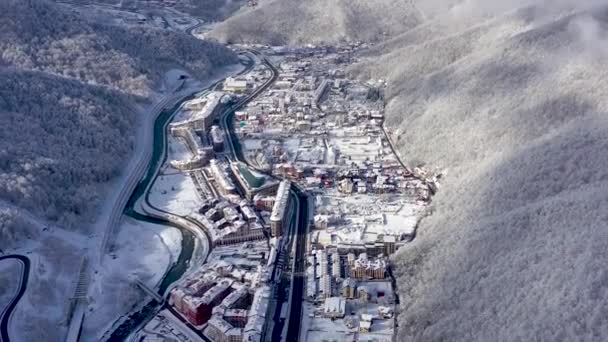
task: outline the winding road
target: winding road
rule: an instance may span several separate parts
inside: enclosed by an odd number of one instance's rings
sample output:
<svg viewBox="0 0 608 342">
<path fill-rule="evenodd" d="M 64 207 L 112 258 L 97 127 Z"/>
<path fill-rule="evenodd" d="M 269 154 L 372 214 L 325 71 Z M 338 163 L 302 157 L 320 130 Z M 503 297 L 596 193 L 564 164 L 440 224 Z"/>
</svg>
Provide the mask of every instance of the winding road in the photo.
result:
<svg viewBox="0 0 608 342">
<path fill-rule="evenodd" d="M 256 56 L 268 67 L 271 72 L 271 78 L 267 80 L 264 84 L 257 89 L 251 94 L 240 100 L 225 110 L 220 117 L 220 123 L 228 139 L 228 146 L 233 159 L 240 161 L 252 168 L 257 170 L 259 169 L 252 165 L 243 157 L 239 142 L 234 133 L 234 128 L 231 124 L 235 111 L 241 108 L 258 96 L 274 83 L 278 77 L 278 70 L 261 53 L 255 50 L 250 50 L 249 52 Z"/>
<path fill-rule="evenodd" d="M 183 102 L 189 99 L 196 94 L 203 96 L 206 92 L 215 89 L 224 79 L 215 82 L 204 89 L 188 94 L 181 93 L 179 97 L 171 97 L 155 111 L 155 118 L 154 123 L 147 131 L 152 133 L 147 145 L 141 169 L 137 169 L 137 174 L 132 177 L 127 190 L 121 197 L 121 203 L 117 203 L 116 207 L 120 216 L 123 212 L 137 220 L 149 221 L 172 226 L 192 234 L 196 241 L 194 249 L 189 251 L 190 255 L 185 258 L 180 254 L 180 265 L 173 265 L 177 269 L 170 277 L 168 273 L 164 276 L 159 291 L 161 296 L 165 297 L 169 292 L 172 283 L 190 268 L 193 263 L 199 264 L 204 262 L 211 249 L 211 238 L 203 225 L 191 218 L 174 214 L 156 207 L 150 203 L 149 198 L 150 190 L 155 181 L 162 166 L 167 161 L 167 127 Z M 130 315 L 112 331 L 106 333 L 110 340 L 123 339 L 153 316 L 159 307 L 158 303 L 147 305 L 140 311 Z M 248 73 L 255 65 L 252 60 L 239 74 Z"/>
<path fill-rule="evenodd" d="M 22 274 L 20 278 L 19 288 L 14 298 L 4 310 L 0 314 L 0 342 L 10 342 L 9 333 L 9 329 L 8 329 L 11 316 L 15 308 L 26 291 L 29 278 L 30 268 L 30 260 L 26 256 L 20 255 L 7 255 L 0 257 L 0 261 L 10 259 L 16 259 L 22 266 Z"/>
</svg>

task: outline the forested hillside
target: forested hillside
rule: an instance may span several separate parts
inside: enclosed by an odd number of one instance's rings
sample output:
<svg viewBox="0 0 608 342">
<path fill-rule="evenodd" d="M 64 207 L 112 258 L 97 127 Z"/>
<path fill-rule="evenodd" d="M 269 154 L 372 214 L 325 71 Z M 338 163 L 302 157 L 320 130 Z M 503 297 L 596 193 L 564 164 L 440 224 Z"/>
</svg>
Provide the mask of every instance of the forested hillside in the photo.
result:
<svg viewBox="0 0 608 342">
<path fill-rule="evenodd" d="M 203 20 L 208 21 L 217 21 L 225 19 L 248 2 L 245 0 L 181 0 L 176 2 L 174 8 L 179 11 L 186 13 Z M 98 4 L 107 4 L 115 6 L 120 6 L 125 9 L 137 8 L 150 9 L 155 9 L 154 3 L 151 7 L 149 0 L 71 0 L 70 3 L 85 4 L 97 3 Z M 53 0 L 59 2 L 59 0 Z"/>
<path fill-rule="evenodd" d="M 315 43 L 332 43 L 361 40 L 366 41 L 375 41 L 387 38 L 415 26 L 420 20 L 419 16 L 411 1 L 383 0 L 311 0 L 304 1 L 293 0 L 269 0 L 260 2 L 259 6 L 252 10 L 243 11 L 223 22 L 210 35 L 223 42 L 239 43 L 248 42 L 257 42 L 277 45 Z"/>
<path fill-rule="evenodd" d="M 0 3 L 0 45 L 1 55 L 4 61 L 21 69 L 42 71 L 92 84 L 106 85 L 123 92 L 148 97 L 166 70 L 178 66 L 186 69 L 196 76 L 205 77 L 217 66 L 235 62 L 235 56 L 228 50 L 214 43 L 199 40 L 183 34 L 167 31 L 138 28 L 127 28 L 87 23 L 74 15 L 55 5 L 42 0 L 5 0 Z"/>
<path fill-rule="evenodd" d="M 428 167 L 444 170 L 442 185 L 433 203 L 430 216 L 422 221 L 415 241 L 402 249 L 395 260 L 402 306 L 400 316 L 400 340 L 449 341 L 602 340 L 608 333 L 606 272 L 603 265 L 608 261 L 607 215 L 608 161 L 605 152 L 608 145 L 608 60 L 608 9 L 565 2 L 550 8 L 536 5 L 495 9 L 482 13 L 448 11 L 436 14 L 422 25 L 368 51 L 366 60 L 354 68 L 354 73 L 365 78 L 387 79 L 387 124 L 403 157 L 413 163 L 425 162 Z"/>
<path fill-rule="evenodd" d="M 223 20 L 236 11 L 242 6 L 248 2 L 244 0 L 190 0 L 188 1 L 182 1 L 178 2 L 176 8 L 197 17 L 207 20 Z"/>
<path fill-rule="evenodd" d="M 133 147 L 133 125 L 136 119 L 136 109 L 125 95 L 102 87 L 83 84 L 79 82 L 37 72 L 17 71 L 11 68 L 4 68 L 0 73 L 0 135 L 6 143 L 0 150 L 0 198 L 41 214 L 51 220 L 70 225 L 83 215 L 90 212 L 99 203 L 101 194 L 96 184 L 106 182 L 119 173 L 123 162 Z"/>
<path fill-rule="evenodd" d="M 231 51 L 215 43 L 201 41 L 183 34 L 139 28 L 128 29 L 85 22 L 56 4 L 42 0 L 2 0 L 0 4 L 0 124 L 0 199 L 27 209 L 32 212 L 64 226 L 86 231 L 105 193 L 101 187 L 120 173 L 134 148 L 135 123 L 142 118 L 138 115 L 159 87 L 165 73 L 171 68 L 181 68 L 198 77 L 206 77 L 219 67 L 236 62 L 237 58 Z"/>
<path fill-rule="evenodd" d="M 14 209 L 4 208 L 0 208 L 0 235 L 3 239 L 0 239 L 0 251 L 2 252 L 28 239 L 37 239 L 39 236 L 39 232 L 38 227 L 36 227 L 29 222 Z M 0 282 L 2 281 L 2 277 L 0 277 Z"/>
</svg>

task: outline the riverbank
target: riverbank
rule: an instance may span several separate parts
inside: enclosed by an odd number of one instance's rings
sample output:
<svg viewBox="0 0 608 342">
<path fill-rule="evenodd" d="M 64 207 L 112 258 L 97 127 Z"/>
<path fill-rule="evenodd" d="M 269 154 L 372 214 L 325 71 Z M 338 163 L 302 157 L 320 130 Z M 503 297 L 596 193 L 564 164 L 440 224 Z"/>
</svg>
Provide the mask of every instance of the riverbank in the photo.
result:
<svg viewBox="0 0 608 342">
<path fill-rule="evenodd" d="M 177 261 L 181 251 L 182 235 L 179 229 L 128 218 L 122 221 L 117 240 L 116 252 L 111 254 L 104 263 L 100 271 L 101 275 L 95 284 L 95 288 L 91 289 L 96 294 L 89 306 L 89 315 L 96 317 L 87 325 L 86 336 L 89 331 L 97 331 L 104 330 L 116 320 L 116 312 L 127 312 L 135 307 L 143 298 L 139 290 L 134 287 L 133 281 L 138 279 L 151 288 L 156 288 L 161 282 L 164 275 Z"/>
<path fill-rule="evenodd" d="M 142 170 L 143 177 L 134 188 L 127 202 L 125 212 L 134 219 L 159 223 L 174 226 L 182 231 L 182 243 L 179 256 L 176 261 L 170 268 L 163 271 L 157 270 L 158 274 L 163 274 L 160 284 L 159 292 L 164 293 L 171 285 L 189 271 L 193 265 L 203 263 L 209 251 L 209 242 L 205 234 L 199 231 L 199 227 L 192 227 L 186 222 L 182 222 L 170 213 L 160 211 L 148 204 L 148 193 L 155 182 L 159 171 L 167 161 L 167 126 L 179 112 L 183 102 L 198 93 L 203 92 L 227 77 L 243 70 L 245 66 L 239 65 L 234 65 L 219 72 L 217 77 L 201 82 L 197 82 L 181 92 L 187 92 L 192 95 L 186 96 L 171 108 L 166 108 L 148 124 L 147 136 L 152 136 L 152 139 L 145 139 L 150 145 L 144 148 L 148 151 L 149 156 L 146 170 Z M 134 310 L 139 313 L 141 306 L 136 304 L 145 301 L 140 290 L 130 285 L 122 290 L 133 298 L 133 304 L 121 307 L 123 313 L 117 321 L 108 322 L 104 325 L 86 324 L 85 336 L 98 337 L 103 332 L 110 333 L 100 328 L 113 327 L 109 330 L 120 331 L 120 335 L 126 337 L 133 327 L 138 326 L 147 315 L 132 315 Z M 122 319 L 127 315 L 132 317 L 126 320 Z M 123 322 L 117 325 L 118 321 Z"/>
</svg>

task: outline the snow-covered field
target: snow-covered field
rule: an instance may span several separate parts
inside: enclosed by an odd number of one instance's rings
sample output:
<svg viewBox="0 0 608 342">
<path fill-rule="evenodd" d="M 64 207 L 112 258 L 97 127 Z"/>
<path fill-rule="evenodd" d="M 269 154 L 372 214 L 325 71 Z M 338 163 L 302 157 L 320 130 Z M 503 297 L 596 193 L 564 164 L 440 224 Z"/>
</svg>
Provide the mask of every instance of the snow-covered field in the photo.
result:
<svg viewBox="0 0 608 342">
<path fill-rule="evenodd" d="M 329 144 L 336 146 L 341 153 L 350 156 L 353 162 L 363 162 L 367 158 L 372 158 L 379 155 L 383 151 L 381 143 L 380 145 L 376 140 L 371 141 L 365 136 L 356 136 L 352 137 L 333 137 L 329 140 Z"/>
<path fill-rule="evenodd" d="M 202 200 L 191 177 L 187 174 L 177 173 L 176 174 L 162 175 L 157 178 L 151 189 L 149 199 L 151 204 L 155 207 L 168 212 L 179 215 L 184 216 L 199 208 Z"/>
<path fill-rule="evenodd" d="M 393 319 L 379 319 L 378 312 L 379 303 L 360 303 L 355 300 L 348 300 L 346 307 L 346 320 L 351 320 L 354 324 L 353 328 L 346 327 L 344 320 L 340 319 L 332 321 L 331 319 L 322 317 L 318 314 L 314 315 L 324 305 L 316 306 L 308 302 L 303 303 L 303 312 L 300 338 L 304 341 L 327 341 L 336 342 L 349 341 L 390 342 L 393 340 L 394 327 Z M 362 314 L 369 314 L 374 317 L 370 333 L 360 333 L 358 327 L 358 323 Z M 368 286 L 369 282 L 364 284 Z M 388 286 L 390 290 L 390 283 Z"/>
<path fill-rule="evenodd" d="M 96 333 L 104 331 L 106 327 L 117 319 L 120 314 L 125 314 L 142 299 L 143 293 L 133 285 L 133 280 L 139 279 L 151 288 L 157 287 L 168 268 L 177 260 L 181 251 L 182 236 L 180 231 L 176 228 L 147 223 L 128 218 L 123 220 L 117 240 L 117 250 L 104 263 L 101 269 L 95 275 L 94 285 L 90 291 L 91 301 L 89 308 L 91 317 L 96 317 L 86 321 L 84 333 L 87 338 L 94 339 Z"/>
<path fill-rule="evenodd" d="M 116 270 L 122 268 L 124 272 L 143 281 L 147 285 L 153 288 L 159 283 L 163 275 L 162 271 L 167 269 L 172 263 L 176 262 L 181 251 L 182 234 L 177 228 L 149 223 L 135 220 L 127 218 L 123 223 L 118 237 L 120 241 L 117 246 L 118 249 L 104 267 L 108 271 Z"/>
<path fill-rule="evenodd" d="M 12 300 L 18 288 L 21 268 L 18 262 L 11 259 L 0 261 L 0 313 L 4 310 Z"/>
<path fill-rule="evenodd" d="M 31 259 L 30 279 L 27 290 L 16 309 L 11 324 L 11 333 L 16 337 L 16 341 L 61 341 L 64 337 L 66 326 L 60 324 L 65 321 L 69 298 L 72 296 L 80 264 L 85 252 L 80 248 L 88 243 L 79 240 L 79 235 L 55 229 L 37 242 L 31 242 L 23 252 Z"/>
<path fill-rule="evenodd" d="M 334 342 L 349 341 L 353 339 L 354 335 L 354 331 L 345 326 L 343 320 L 338 320 L 332 321 L 326 318 L 312 318 L 308 317 L 307 323 L 308 323 L 305 335 L 305 341 L 328 341 Z M 308 302 L 305 306 L 309 307 Z M 305 313 L 307 313 L 306 309 Z"/>
<path fill-rule="evenodd" d="M 383 228 L 376 233 L 394 234 L 402 234 L 411 235 L 415 232 L 415 228 L 421 213 L 425 207 L 420 205 L 408 203 L 404 203 L 402 207 L 398 211 L 393 214 L 389 213 L 385 214 L 385 222 L 381 227 Z"/>
<path fill-rule="evenodd" d="M 168 310 L 163 310 L 157 314 L 144 328 L 136 333 L 134 340 L 143 341 L 157 341 L 161 342 L 168 341 L 193 342 L 198 342 L 202 339 L 197 335 L 187 326 L 177 318 Z M 160 333 L 163 337 L 158 337 Z"/>
<path fill-rule="evenodd" d="M 169 133 L 167 140 L 168 143 L 167 150 L 169 158 L 168 159 L 169 161 L 174 160 L 180 161 L 192 159 L 193 155 L 186 145 L 181 139 L 174 137 Z M 169 173 L 172 169 L 176 172 L 181 172 L 167 165 L 164 171 L 165 173 Z"/>
<path fill-rule="evenodd" d="M 243 148 L 245 151 L 250 150 L 256 150 L 261 149 L 263 148 L 262 143 L 263 140 L 259 139 L 244 139 L 242 143 Z"/>
<path fill-rule="evenodd" d="M 95 236 L 86 236 L 66 230 L 38 219 L 34 214 L 1 201 L 0 212 L 0 229 L 3 235 L 2 248 L 4 254 L 22 254 L 30 258 L 31 263 L 29 280 L 27 290 L 14 311 L 9 329 L 11 334 L 16 341 L 61 341 L 64 337 L 66 325 L 60 325 L 64 319 L 68 301 L 72 293 L 80 263 Z M 0 269 L 0 303 L 4 302 L 5 298 L 12 299 L 16 283 L 12 282 L 21 275 L 20 267 L 12 267 L 7 264 L 14 261 L 1 261 L 0 266 L 7 268 Z"/>
<path fill-rule="evenodd" d="M 391 235 L 410 235 L 414 233 L 416 225 L 425 207 L 424 205 L 416 204 L 400 195 L 384 195 L 356 194 L 349 196 L 344 196 L 335 191 L 328 191 L 328 196 L 318 196 L 316 212 L 325 213 L 343 213 L 345 221 L 335 225 L 331 225 L 328 231 L 329 235 L 334 235 L 344 242 L 372 241 L 376 241 L 378 234 Z"/>
</svg>

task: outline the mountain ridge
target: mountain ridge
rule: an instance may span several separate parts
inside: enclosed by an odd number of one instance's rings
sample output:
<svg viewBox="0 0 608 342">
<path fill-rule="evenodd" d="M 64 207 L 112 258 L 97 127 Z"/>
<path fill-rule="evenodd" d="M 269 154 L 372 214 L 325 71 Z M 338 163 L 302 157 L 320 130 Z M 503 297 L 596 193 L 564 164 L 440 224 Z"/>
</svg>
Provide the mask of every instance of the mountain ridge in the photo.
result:
<svg viewBox="0 0 608 342">
<path fill-rule="evenodd" d="M 383 0 L 357 0 L 353 1 L 337 0 L 326 1 L 318 0 L 299 1 L 295 0 L 268 0 L 260 3 L 257 8 L 240 12 L 220 24 L 211 32 L 210 36 L 224 43 L 247 43 L 254 42 L 274 45 L 321 44 L 335 43 L 351 41 L 376 41 L 401 32 L 415 26 L 419 23 L 419 17 L 411 1 Z"/>
</svg>

